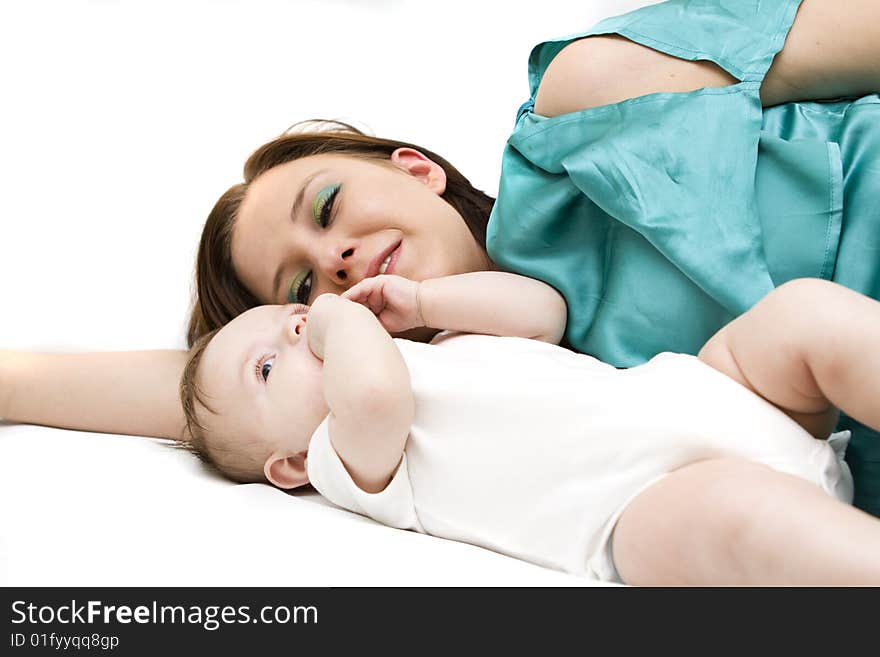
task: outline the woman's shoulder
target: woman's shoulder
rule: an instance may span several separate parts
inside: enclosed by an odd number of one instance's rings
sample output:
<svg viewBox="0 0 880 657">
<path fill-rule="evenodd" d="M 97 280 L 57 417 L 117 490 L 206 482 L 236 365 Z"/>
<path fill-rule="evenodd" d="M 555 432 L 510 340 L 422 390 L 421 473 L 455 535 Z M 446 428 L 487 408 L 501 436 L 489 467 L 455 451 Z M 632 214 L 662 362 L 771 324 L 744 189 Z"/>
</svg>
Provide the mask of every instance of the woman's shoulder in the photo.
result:
<svg viewBox="0 0 880 657">
<path fill-rule="evenodd" d="M 529 75 L 535 114 L 553 116 L 612 104 L 658 92 L 687 92 L 708 87 L 721 87 L 743 82 L 760 83 L 775 56 L 782 47 L 799 5 L 799 0 L 777 0 L 773 2 L 743 2 L 721 7 L 715 0 L 670 0 L 666 2 L 648 4 L 626 14 L 605 19 L 587 31 L 539 44 L 533 49 L 529 63 Z"/>
<path fill-rule="evenodd" d="M 553 58 L 542 77 L 536 94 L 534 113 L 549 117 L 617 103 L 632 98 L 660 92 L 686 92 L 706 87 L 717 87 L 735 84 L 737 80 L 717 65 L 707 60 L 691 61 L 677 58 L 645 46 L 618 35 L 598 35 L 575 40 L 568 44 Z"/>
</svg>

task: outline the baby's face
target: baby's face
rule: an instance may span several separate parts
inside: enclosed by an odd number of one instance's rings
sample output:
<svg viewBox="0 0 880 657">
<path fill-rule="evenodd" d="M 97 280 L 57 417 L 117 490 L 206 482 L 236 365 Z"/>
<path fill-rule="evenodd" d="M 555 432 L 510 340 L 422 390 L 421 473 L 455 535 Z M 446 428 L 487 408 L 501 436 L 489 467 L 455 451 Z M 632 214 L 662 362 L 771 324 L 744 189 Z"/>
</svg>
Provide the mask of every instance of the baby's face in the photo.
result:
<svg viewBox="0 0 880 657">
<path fill-rule="evenodd" d="M 323 362 L 312 353 L 308 345 L 307 328 L 308 307 L 297 304 L 256 307 L 240 315 L 227 325 L 212 339 L 203 355 L 199 370 L 199 383 L 206 395 L 209 405 L 220 417 L 207 416 L 208 430 L 222 430 L 223 434 L 243 441 L 254 442 L 290 456 L 307 451 L 311 435 L 329 411 L 323 397 L 322 382 Z"/>
</svg>

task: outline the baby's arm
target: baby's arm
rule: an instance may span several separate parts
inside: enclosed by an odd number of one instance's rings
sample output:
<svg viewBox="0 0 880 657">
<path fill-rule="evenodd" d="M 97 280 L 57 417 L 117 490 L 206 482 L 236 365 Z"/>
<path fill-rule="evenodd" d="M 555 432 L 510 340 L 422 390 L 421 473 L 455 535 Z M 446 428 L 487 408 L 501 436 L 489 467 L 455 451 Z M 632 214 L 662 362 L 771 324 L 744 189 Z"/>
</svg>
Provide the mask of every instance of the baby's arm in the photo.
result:
<svg viewBox="0 0 880 657">
<path fill-rule="evenodd" d="M 838 408 L 860 422 L 876 429 L 880 427 L 880 347 L 880 303 L 840 285 L 817 279 L 800 279 L 784 284 L 770 293 L 750 310 L 724 327 L 704 345 L 699 354 L 700 359 L 731 377 L 779 407 L 818 438 L 826 438 L 835 427 Z"/>
<path fill-rule="evenodd" d="M 307 332 L 310 348 L 316 356 L 324 361 L 323 372 L 324 397 L 330 409 L 329 432 L 331 443 L 354 481 L 363 490 L 370 493 L 380 492 L 387 486 L 400 462 L 414 415 L 414 401 L 407 367 L 393 340 L 369 310 L 360 305 L 330 294 L 319 296 L 309 311 Z"/>
<path fill-rule="evenodd" d="M 182 350 L 76 353 L 37 353 L 0 350 L 0 417 L 8 420 L 82 430 L 180 439 L 183 434 L 184 419 L 178 396 L 178 383 L 188 355 Z"/>
<path fill-rule="evenodd" d="M 553 288 L 538 280 L 505 272 L 472 272 L 464 274 L 431 279 L 418 283 L 393 275 L 379 276 L 365 280 L 345 292 L 343 296 L 368 306 L 378 317 L 388 331 L 396 333 L 420 327 L 504 336 L 524 337 L 555 343 L 561 341 L 566 323 L 567 308 L 563 297 Z"/>
</svg>

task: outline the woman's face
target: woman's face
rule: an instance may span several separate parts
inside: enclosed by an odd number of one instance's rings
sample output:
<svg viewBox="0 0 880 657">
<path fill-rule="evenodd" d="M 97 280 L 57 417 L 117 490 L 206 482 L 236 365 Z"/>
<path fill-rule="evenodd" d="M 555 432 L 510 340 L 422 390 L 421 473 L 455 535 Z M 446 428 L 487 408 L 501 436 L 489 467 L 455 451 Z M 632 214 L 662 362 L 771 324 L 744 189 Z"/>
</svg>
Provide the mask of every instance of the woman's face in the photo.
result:
<svg viewBox="0 0 880 657">
<path fill-rule="evenodd" d="M 309 303 L 321 293 L 340 293 L 365 278 L 390 272 L 416 281 L 491 268 L 490 262 L 456 210 L 441 198 L 447 180 L 441 167 L 413 149 L 398 149 L 387 162 L 334 154 L 314 155 L 275 167 L 253 180 L 241 205 L 232 237 L 232 262 L 241 282 L 263 303 Z"/>
</svg>

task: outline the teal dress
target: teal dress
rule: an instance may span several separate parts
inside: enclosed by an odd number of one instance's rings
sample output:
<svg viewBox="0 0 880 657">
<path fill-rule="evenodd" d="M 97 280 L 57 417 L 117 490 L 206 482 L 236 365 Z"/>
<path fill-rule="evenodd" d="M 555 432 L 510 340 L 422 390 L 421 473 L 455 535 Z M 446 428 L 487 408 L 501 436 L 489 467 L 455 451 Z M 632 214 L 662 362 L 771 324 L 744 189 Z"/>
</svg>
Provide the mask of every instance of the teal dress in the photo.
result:
<svg viewBox="0 0 880 657">
<path fill-rule="evenodd" d="M 635 366 L 666 350 L 694 354 L 718 328 L 745 311 L 776 286 L 797 276 L 830 279 L 880 299 L 880 99 L 877 95 L 826 102 L 793 103 L 762 109 L 758 89 L 795 17 L 799 0 L 680 0 L 650 6 L 602 22 L 589 31 L 537 45 L 529 58 L 530 99 L 521 107 L 504 152 L 498 197 L 488 225 L 488 253 L 501 268 L 547 281 L 566 297 L 569 313 L 565 339 L 570 346 L 619 367 Z M 555 117 L 534 114 L 534 99 L 543 74 L 553 57 L 572 40 L 586 36 L 613 33 L 678 58 L 712 61 L 740 81 L 735 85 L 683 93 L 658 93 Z M 855 429 L 847 456 L 856 481 L 856 505 L 880 516 L 880 436 L 843 417 L 841 427 Z"/>
</svg>

